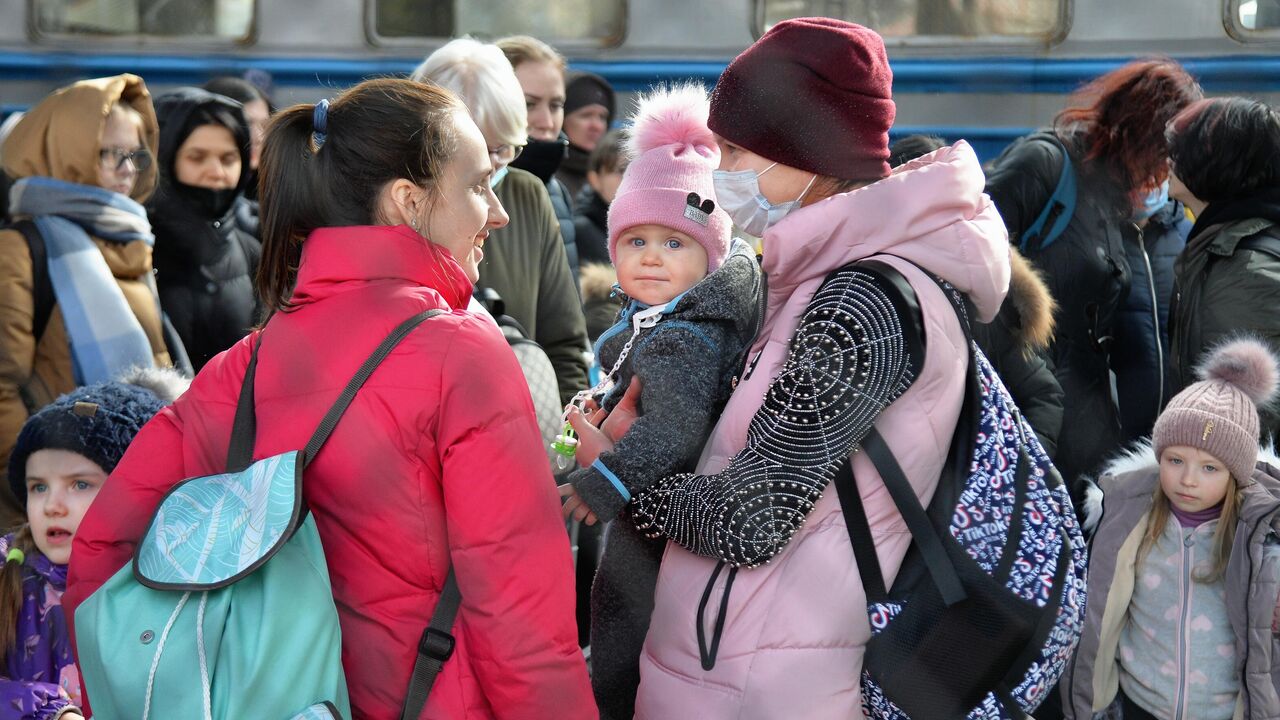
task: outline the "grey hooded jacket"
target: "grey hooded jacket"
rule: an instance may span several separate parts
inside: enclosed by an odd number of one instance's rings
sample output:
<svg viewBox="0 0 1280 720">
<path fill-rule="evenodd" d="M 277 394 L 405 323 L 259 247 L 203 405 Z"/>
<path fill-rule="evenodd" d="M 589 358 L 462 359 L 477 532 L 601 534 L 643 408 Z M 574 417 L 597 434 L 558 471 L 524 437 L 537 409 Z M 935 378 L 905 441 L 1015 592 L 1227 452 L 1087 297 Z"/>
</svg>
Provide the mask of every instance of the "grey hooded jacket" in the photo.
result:
<svg viewBox="0 0 1280 720">
<path fill-rule="evenodd" d="M 1151 445 L 1143 445 L 1110 465 L 1099 484 L 1102 491 L 1102 515 L 1090 545 L 1087 610 L 1082 635 L 1074 659 L 1061 680 L 1065 718 L 1074 720 L 1109 717 L 1108 709 L 1117 698 L 1119 685 L 1117 648 L 1135 583 L 1137 552 L 1147 528 L 1151 499 L 1159 483 L 1158 468 Z M 1280 466 L 1273 453 L 1265 453 L 1249 482 L 1240 489 L 1239 524 L 1225 579 L 1229 621 L 1236 637 L 1235 663 L 1243 683 L 1234 717 L 1240 720 L 1280 720 L 1280 643 L 1271 631 L 1280 588 Z"/>
<path fill-rule="evenodd" d="M 569 479 L 588 506 L 602 519 L 615 518 L 628 501 L 604 472 L 610 472 L 633 494 L 670 475 L 691 470 L 732 389 L 731 382 L 744 351 L 753 338 L 762 292 L 762 276 L 758 263 L 746 244 L 737 241 L 722 266 L 683 294 L 657 325 L 639 333 L 603 406 L 612 410 L 634 378 L 641 378 L 640 416 L 610 452 L 604 452 L 593 466 L 575 471 Z M 644 307 L 631 300 L 625 304 L 616 324 L 599 336 L 595 354 L 603 371 L 609 372 L 632 335 L 632 315 Z"/>
</svg>

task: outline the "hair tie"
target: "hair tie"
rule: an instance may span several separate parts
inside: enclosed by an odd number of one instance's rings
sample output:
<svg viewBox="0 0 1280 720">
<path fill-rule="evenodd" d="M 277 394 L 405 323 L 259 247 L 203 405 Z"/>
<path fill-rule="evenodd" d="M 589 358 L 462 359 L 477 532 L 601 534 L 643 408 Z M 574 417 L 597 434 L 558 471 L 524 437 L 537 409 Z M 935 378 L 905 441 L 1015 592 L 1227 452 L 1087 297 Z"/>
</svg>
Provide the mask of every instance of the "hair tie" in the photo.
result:
<svg viewBox="0 0 1280 720">
<path fill-rule="evenodd" d="M 328 126 L 328 118 L 329 100 L 323 99 L 315 104 L 313 112 L 313 139 L 318 149 L 323 144 L 327 136 Z"/>
<path fill-rule="evenodd" d="M 9 550 L 6 558 L 6 562 L 16 562 L 22 565 L 25 561 L 25 553 L 20 549 L 15 547 Z"/>
</svg>

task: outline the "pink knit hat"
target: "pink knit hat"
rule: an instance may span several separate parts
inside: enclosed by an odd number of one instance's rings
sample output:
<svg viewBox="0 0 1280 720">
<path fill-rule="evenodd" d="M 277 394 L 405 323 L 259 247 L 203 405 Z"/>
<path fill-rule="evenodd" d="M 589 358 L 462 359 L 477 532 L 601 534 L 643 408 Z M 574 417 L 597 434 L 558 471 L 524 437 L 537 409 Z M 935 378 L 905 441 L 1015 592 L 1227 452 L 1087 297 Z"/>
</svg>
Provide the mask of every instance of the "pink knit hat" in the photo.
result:
<svg viewBox="0 0 1280 720">
<path fill-rule="evenodd" d="M 616 246 L 620 235 L 629 228 L 649 224 L 665 226 L 689 235 L 705 248 L 708 258 L 708 273 L 715 272 L 729 253 L 731 221 L 715 204 L 712 171 L 718 166 L 720 153 L 713 134 L 707 127 L 709 105 L 705 89 L 696 84 L 686 84 L 667 89 L 659 89 L 640 99 L 628 142 L 628 151 L 632 157 L 608 214 L 608 247 L 611 260 L 616 261 Z"/>
<path fill-rule="evenodd" d="M 1158 419 L 1153 430 L 1153 443 L 1157 459 L 1166 447 L 1189 446 L 1208 453 L 1223 463 L 1238 483 L 1245 483 L 1252 477 L 1258 456 L 1260 425 L 1257 407 L 1268 403 L 1274 398 L 1277 388 L 1277 358 L 1260 340 L 1241 338 L 1226 343 L 1213 350 L 1198 371 L 1201 381 L 1192 384 L 1173 398 Z"/>
</svg>

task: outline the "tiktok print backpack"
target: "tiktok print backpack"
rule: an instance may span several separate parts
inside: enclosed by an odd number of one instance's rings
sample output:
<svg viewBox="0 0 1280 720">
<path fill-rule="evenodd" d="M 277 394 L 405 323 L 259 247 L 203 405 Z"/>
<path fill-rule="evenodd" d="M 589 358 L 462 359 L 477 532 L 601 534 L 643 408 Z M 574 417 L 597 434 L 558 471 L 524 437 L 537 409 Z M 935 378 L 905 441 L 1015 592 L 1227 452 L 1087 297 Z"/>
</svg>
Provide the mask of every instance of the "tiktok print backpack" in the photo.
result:
<svg viewBox="0 0 1280 720">
<path fill-rule="evenodd" d="M 885 588 L 866 519 L 847 461 L 834 480 L 866 591 L 871 630 L 861 681 L 865 715 L 881 720 L 1017 720 L 1036 709 L 1055 687 L 1080 637 L 1085 609 L 1086 547 L 1064 482 L 986 357 L 972 340 L 964 297 L 949 284 L 938 282 L 955 307 L 968 341 L 971 357 L 961 413 L 938 488 L 927 509 L 922 506 L 886 444 L 874 429 L 862 443 L 913 535 L 913 544 L 892 587 Z M 908 299 L 916 296 L 904 277 L 888 265 L 872 262 L 859 265 L 886 276 Z"/>
</svg>

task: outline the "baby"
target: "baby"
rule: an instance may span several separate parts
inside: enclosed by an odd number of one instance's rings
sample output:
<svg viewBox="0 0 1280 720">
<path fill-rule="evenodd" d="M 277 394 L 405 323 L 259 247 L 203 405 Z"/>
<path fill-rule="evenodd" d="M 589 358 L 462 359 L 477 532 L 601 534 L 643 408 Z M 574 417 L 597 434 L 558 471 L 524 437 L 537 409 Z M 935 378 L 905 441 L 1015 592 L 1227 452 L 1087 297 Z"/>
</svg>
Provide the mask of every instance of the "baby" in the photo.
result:
<svg viewBox="0 0 1280 720">
<path fill-rule="evenodd" d="M 663 477 L 692 469 L 728 396 L 755 326 L 761 282 L 759 266 L 744 242 L 731 245 L 731 220 L 714 202 L 712 176 L 720 155 L 713 135 L 706 126 L 709 107 L 705 92 L 698 84 L 658 91 L 640 100 L 628 147 L 632 158 L 608 214 L 608 247 L 625 301 L 616 324 L 601 335 L 594 348 L 601 367 L 610 369 L 599 385 L 583 394 L 611 411 L 634 380 L 640 382 L 639 416 L 616 445 L 592 458 L 585 442 L 577 454 L 580 465 L 563 488 L 566 515 L 591 513 L 607 521 L 620 515 L 632 497 Z M 591 596 L 592 683 L 603 718 L 632 718 L 639 679 L 639 660 L 652 608 L 658 567 L 664 542 L 644 538 L 625 517 L 611 526 Z M 577 407 L 569 407 L 569 419 L 581 428 L 584 420 Z"/>
</svg>

